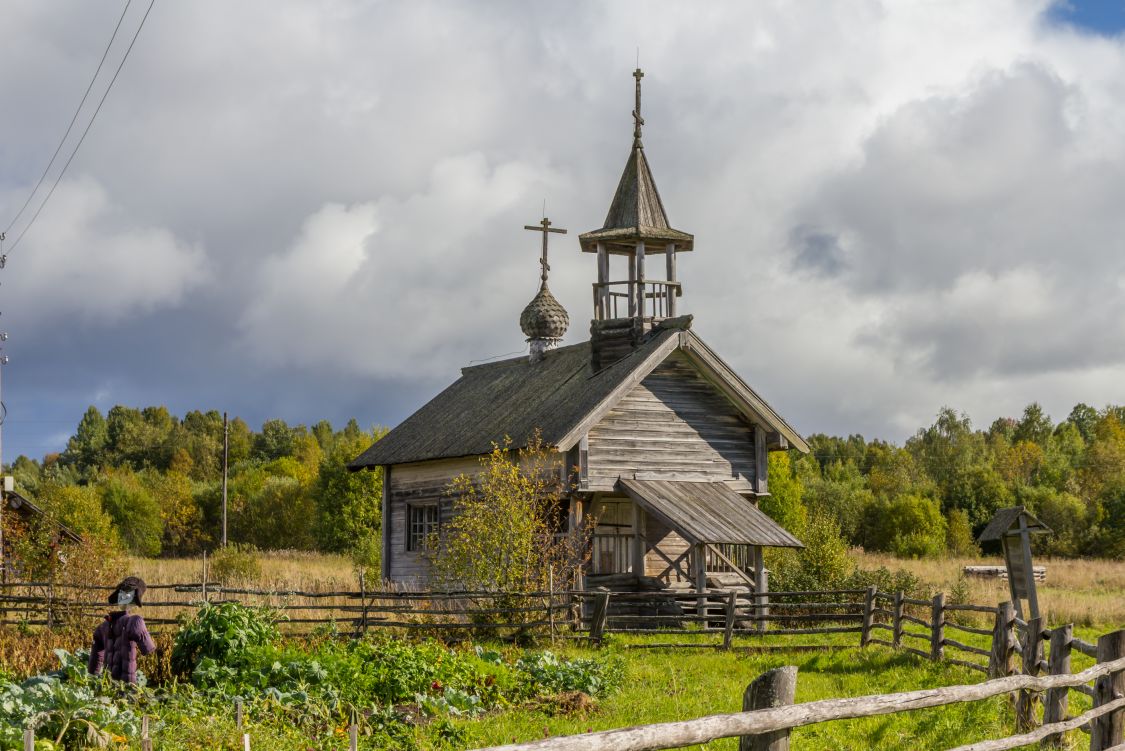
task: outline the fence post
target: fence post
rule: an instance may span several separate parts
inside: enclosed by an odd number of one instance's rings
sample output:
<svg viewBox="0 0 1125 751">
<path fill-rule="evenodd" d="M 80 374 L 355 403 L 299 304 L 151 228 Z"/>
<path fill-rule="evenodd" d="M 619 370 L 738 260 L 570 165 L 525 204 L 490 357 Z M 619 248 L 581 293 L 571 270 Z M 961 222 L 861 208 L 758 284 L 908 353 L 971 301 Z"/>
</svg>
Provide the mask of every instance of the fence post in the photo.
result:
<svg viewBox="0 0 1125 751">
<path fill-rule="evenodd" d="M 1006 677 L 1014 672 L 1013 659 L 1012 628 L 1015 618 L 1014 605 L 1010 602 L 1003 602 L 998 605 L 992 637 L 992 642 L 988 673 L 990 678 Z"/>
<path fill-rule="evenodd" d="M 202 557 L 202 570 L 201 597 L 206 604 L 208 598 L 207 593 L 207 580 L 208 576 L 207 565 L 207 554 L 206 550 L 203 550 Z"/>
<path fill-rule="evenodd" d="M 743 695 L 743 711 L 750 711 L 790 705 L 794 702 L 798 670 L 797 666 L 785 666 L 766 671 L 748 685 Z M 789 729 L 751 736 L 741 736 L 739 744 L 739 751 L 789 751 Z"/>
<path fill-rule="evenodd" d="M 870 641 L 874 616 L 874 608 L 876 597 L 877 588 L 874 586 L 868 586 L 865 597 L 861 636 L 861 647 L 867 647 Z"/>
<path fill-rule="evenodd" d="M 358 725 L 353 721 L 349 727 L 349 751 L 358 751 Z"/>
<path fill-rule="evenodd" d="M 23 747 L 24 751 L 34 751 L 35 739 L 34 730 L 30 727 L 25 728 L 23 736 Z"/>
<path fill-rule="evenodd" d="M 149 717 L 147 715 L 142 716 L 141 735 L 141 747 L 142 751 L 152 751 L 152 741 L 150 736 Z"/>
<path fill-rule="evenodd" d="M 242 730 L 243 726 L 243 703 L 241 698 L 235 698 L 234 703 L 235 715 L 236 729 Z"/>
<path fill-rule="evenodd" d="M 1037 676 L 1041 672 L 1040 663 L 1043 657 L 1042 640 L 1043 632 L 1042 617 L 1029 618 L 1024 640 L 1021 646 L 1021 659 L 1022 673 L 1031 676 Z M 1016 715 L 1017 729 L 1024 732 L 1037 727 L 1035 709 L 1041 694 L 1037 691 L 1025 689 L 1019 692 L 1016 705 Z"/>
<path fill-rule="evenodd" d="M 361 634 L 366 635 L 368 627 L 368 606 L 366 589 L 365 584 L 365 572 L 361 571 L 359 574 L 359 580 L 361 603 Z"/>
<path fill-rule="evenodd" d="M 556 643 L 556 631 L 554 609 L 554 569 L 552 564 L 549 568 L 548 595 L 548 599 L 547 612 L 550 636 L 552 645 Z"/>
<path fill-rule="evenodd" d="M 736 611 L 737 597 L 737 590 L 732 590 L 728 595 L 725 614 L 725 623 L 723 639 L 723 649 L 728 650 L 731 648 Z"/>
<path fill-rule="evenodd" d="M 1125 711 L 1119 709 L 1094 719 L 1091 724 L 1090 751 L 1106 751 L 1125 742 Z M 1095 683 L 1093 704 L 1095 708 L 1125 696 L 1125 670 L 1100 677 Z M 1097 643 L 1097 663 L 1104 663 L 1125 657 L 1125 629 L 1100 636 Z"/>
<path fill-rule="evenodd" d="M 905 593 L 902 589 L 894 593 L 894 600 L 892 622 L 893 632 L 892 643 L 895 648 L 901 647 L 902 640 L 903 626 L 904 603 Z"/>
<path fill-rule="evenodd" d="M 945 623 L 944 608 L 945 593 L 940 592 L 933 597 L 931 611 L 931 660 L 940 661 L 944 656 Z"/>
<path fill-rule="evenodd" d="M 591 616 L 591 621 L 589 639 L 591 644 L 597 644 L 601 642 L 606 627 L 608 615 L 608 605 L 611 592 L 599 587 Z"/>
<path fill-rule="evenodd" d="M 1051 633 L 1048 669 L 1050 675 L 1067 675 L 1071 673 L 1071 653 L 1073 637 L 1073 624 L 1055 627 Z M 1047 689 L 1044 705 L 1044 725 L 1063 721 L 1067 716 L 1069 689 L 1064 687 Z M 1058 733 L 1046 737 L 1041 744 L 1043 748 L 1063 748 L 1065 744 L 1065 734 Z"/>
</svg>

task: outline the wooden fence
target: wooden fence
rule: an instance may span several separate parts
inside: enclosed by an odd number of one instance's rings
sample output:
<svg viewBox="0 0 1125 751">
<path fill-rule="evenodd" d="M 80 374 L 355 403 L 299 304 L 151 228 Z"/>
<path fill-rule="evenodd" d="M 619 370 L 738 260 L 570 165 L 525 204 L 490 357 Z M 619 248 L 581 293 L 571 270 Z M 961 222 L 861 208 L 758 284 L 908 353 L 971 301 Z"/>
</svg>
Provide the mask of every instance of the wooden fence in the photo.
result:
<svg viewBox="0 0 1125 751">
<path fill-rule="evenodd" d="M 539 749 L 623 751 L 627 749 L 667 749 L 733 736 L 768 737 L 768 745 L 747 739 L 742 748 L 783 749 L 773 743 L 794 728 L 831 720 L 871 716 L 1012 694 L 1019 736 L 967 745 L 957 751 L 997 751 L 1037 742 L 1060 748 L 1064 731 L 1086 727 L 1092 751 L 1125 751 L 1125 630 L 1105 635 L 1095 644 L 1075 638 L 1070 624 L 1048 629 L 1040 619 L 1021 621 L 1010 603 L 988 606 L 948 602 L 943 593 L 926 600 L 907 597 L 904 592 L 882 593 L 873 588 L 757 594 L 740 590 L 612 592 L 606 590 L 521 593 L 366 591 L 312 592 L 232 588 L 210 583 L 150 584 L 145 597 L 146 621 L 159 631 L 204 602 L 237 602 L 271 606 L 285 613 L 292 634 L 304 627 L 332 624 L 341 631 L 360 633 L 385 627 L 433 633 L 508 636 L 529 631 L 599 644 L 610 634 L 641 634 L 692 639 L 636 642 L 628 647 L 695 647 L 731 649 L 737 636 L 857 634 L 860 646 L 881 645 L 933 660 L 943 660 L 988 674 L 985 683 L 876 696 L 829 700 L 501 747 L 506 751 Z M 98 617 L 109 608 L 105 598 L 113 588 L 31 582 L 0 584 L 0 623 L 51 626 Z M 1091 696 L 1094 708 L 1076 717 L 1067 717 L 1070 690 Z M 1097 660 L 1093 667 L 1071 674 L 1073 653 Z M 747 696 L 778 696 L 778 691 L 748 691 Z"/>
<path fill-rule="evenodd" d="M 1081 729 L 1088 734 L 1090 751 L 1125 751 L 1125 629 L 1101 636 L 1095 645 L 1073 637 L 1071 624 L 1047 631 L 1035 622 L 1025 623 L 1016 618 L 1009 602 L 995 608 L 995 626 L 990 636 L 995 639 L 988 666 L 970 665 L 996 676 L 981 683 L 922 690 L 793 704 L 797 668 L 792 666 L 767 672 L 750 684 L 744 692 L 742 713 L 712 715 L 692 720 L 654 724 L 495 747 L 483 751 L 657 751 L 704 743 L 723 738 L 741 737 L 740 751 L 789 751 L 789 730 L 825 722 L 869 717 L 977 701 L 1008 694 L 1016 712 L 1017 735 L 965 744 L 952 751 L 1002 751 L 1039 743 L 1044 748 L 1066 748 L 1065 732 Z M 1067 716 L 1069 691 L 1073 690 L 1092 696 L 1093 708 L 1076 716 Z M 933 639 L 929 651 L 900 647 L 928 659 L 944 659 L 939 648 L 952 640 Z M 1076 673 L 1069 671 L 1073 651 L 1095 658 L 1095 665 Z M 868 636 L 879 624 L 865 614 L 864 643 L 894 645 Z M 894 596 L 899 607 L 925 602 L 903 598 L 900 592 Z M 905 615 L 897 619 L 899 629 L 920 619 Z M 1043 640 L 1050 641 L 1049 659 L 1043 660 Z M 953 606 L 938 607 L 931 601 L 935 615 L 947 612 Z M 949 661 L 967 666 L 968 662 L 954 658 Z M 1042 719 L 1035 709 L 1042 703 Z M 944 620 L 937 617 L 927 628 Z M 1046 667 L 1050 675 L 1038 675 Z M 969 648 L 980 655 L 985 650 Z M 1022 664 L 1016 668 L 1017 654 Z"/>
</svg>

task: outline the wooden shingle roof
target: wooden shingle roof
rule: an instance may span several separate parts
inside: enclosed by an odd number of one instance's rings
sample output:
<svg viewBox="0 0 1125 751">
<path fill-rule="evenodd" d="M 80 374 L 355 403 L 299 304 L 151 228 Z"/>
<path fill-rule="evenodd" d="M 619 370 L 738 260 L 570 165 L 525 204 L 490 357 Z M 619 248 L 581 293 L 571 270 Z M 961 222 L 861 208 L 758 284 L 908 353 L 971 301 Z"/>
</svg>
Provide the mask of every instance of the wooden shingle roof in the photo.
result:
<svg viewBox="0 0 1125 751">
<path fill-rule="evenodd" d="M 675 530 L 695 543 L 721 543 L 759 545 L 774 547 L 805 547 L 802 543 L 758 508 L 754 503 L 735 492 L 722 482 L 701 482 L 623 479 L 618 481 L 624 491 L 648 511 L 660 517 Z"/>
<path fill-rule="evenodd" d="M 661 244 L 675 243 L 679 250 L 691 250 L 693 246 L 693 235 L 671 228 L 649 165 L 642 146 L 635 144 L 628 159 L 602 229 L 580 234 L 579 241 L 584 251 L 596 252 L 597 243 L 625 243 L 641 240 Z"/>
<path fill-rule="evenodd" d="M 785 437 L 792 446 L 808 452 L 806 442 L 690 331 L 657 327 L 649 338 L 622 359 L 594 373 L 589 341 L 548 351 L 542 360 L 531 362 L 526 356 L 462 369 L 462 376 L 348 465 L 352 469 L 486 454 L 506 437 L 512 438 L 514 448 L 524 447 L 538 428 L 544 443 L 561 451 L 569 450 L 605 413 L 675 350 L 680 348 L 708 379 L 715 383 L 743 414 Z"/>
</svg>

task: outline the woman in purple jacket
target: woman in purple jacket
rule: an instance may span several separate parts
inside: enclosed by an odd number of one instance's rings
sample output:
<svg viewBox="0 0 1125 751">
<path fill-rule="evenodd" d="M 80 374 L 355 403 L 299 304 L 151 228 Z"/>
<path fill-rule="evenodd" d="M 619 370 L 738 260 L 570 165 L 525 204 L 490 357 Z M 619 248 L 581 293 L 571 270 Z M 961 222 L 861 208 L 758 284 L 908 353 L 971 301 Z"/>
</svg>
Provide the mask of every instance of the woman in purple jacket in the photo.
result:
<svg viewBox="0 0 1125 751">
<path fill-rule="evenodd" d="M 89 673 L 98 675 L 107 662 L 112 679 L 133 683 L 137 682 L 137 649 L 145 656 L 155 651 L 156 646 L 149 633 L 142 616 L 130 610 L 142 606 L 142 596 L 146 589 L 144 581 L 137 577 L 126 577 L 109 597 L 109 604 L 121 606 L 122 609 L 108 614 L 95 630 L 88 665 Z"/>
</svg>

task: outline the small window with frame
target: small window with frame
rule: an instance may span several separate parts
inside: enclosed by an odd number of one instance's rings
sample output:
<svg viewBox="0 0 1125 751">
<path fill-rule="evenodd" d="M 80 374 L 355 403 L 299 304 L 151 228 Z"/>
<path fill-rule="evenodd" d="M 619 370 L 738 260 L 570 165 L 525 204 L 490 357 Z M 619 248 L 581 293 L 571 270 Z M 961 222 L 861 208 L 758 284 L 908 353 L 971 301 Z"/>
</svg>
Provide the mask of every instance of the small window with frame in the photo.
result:
<svg viewBox="0 0 1125 751">
<path fill-rule="evenodd" d="M 439 508 L 437 504 L 427 504 L 423 505 L 408 505 L 407 510 L 406 551 L 421 551 L 427 546 L 429 538 L 438 531 L 439 519 Z"/>
</svg>

